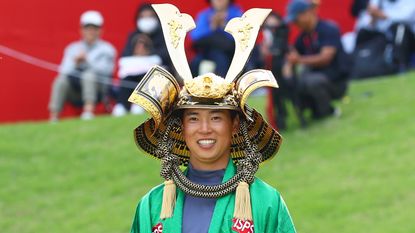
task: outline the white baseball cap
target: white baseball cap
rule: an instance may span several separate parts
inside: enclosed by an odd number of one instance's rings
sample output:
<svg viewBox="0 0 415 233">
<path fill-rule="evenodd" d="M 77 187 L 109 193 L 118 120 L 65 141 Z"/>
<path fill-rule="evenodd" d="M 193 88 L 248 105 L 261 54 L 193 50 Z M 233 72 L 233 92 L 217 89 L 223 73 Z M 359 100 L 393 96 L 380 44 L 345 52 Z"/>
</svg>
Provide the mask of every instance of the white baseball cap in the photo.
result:
<svg viewBox="0 0 415 233">
<path fill-rule="evenodd" d="M 82 26 L 89 25 L 94 25 L 100 27 L 103 25 L 104 21 L 104 20 L 100 12 L 91 10 L 83 13 L 80 18 L 80 23 Z"/>
</svg>

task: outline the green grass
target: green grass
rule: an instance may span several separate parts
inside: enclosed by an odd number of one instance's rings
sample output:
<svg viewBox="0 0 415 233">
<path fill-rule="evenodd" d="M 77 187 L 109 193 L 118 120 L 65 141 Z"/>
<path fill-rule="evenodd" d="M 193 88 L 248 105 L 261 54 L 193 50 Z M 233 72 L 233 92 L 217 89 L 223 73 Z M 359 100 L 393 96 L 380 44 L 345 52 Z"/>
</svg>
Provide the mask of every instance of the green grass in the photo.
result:
<svg viewBox="0 0 415 233">
<path fill-rule="evenodd" d="M 415 232 L 415 146 L 415 108 L 415 73 L 401 76 L 353 83 L 350 88 L 349 96 L 339 104 L 343 111 L 343 116 L 315 123 L 305 130 L 300 129 L 294 117 L 289 120 L 290 130 L 283 133 L 284 141 L 280 152 L 274 160 L 262 166 L 257 176 L 278 188 L 285 198 L 299 232 L 339 233 L 362 232 L 403 232 Z M 62 232 L 128 232 L 130 227 L 137 202 L 142 195 L 162 180 L 159 176 L 159 162 L 143 155 L 137 150 L 132 138 L 132 129 L 143 121 L 144 117 L 129 116 L 122 118 L 100 117 L 94 121 L 64 120 L 58 124 L 32 123 L 0 126 L 0 232 Z M 257 97 L 250 101 L 259 109 L 263 109 L 265 99 Z"/>
</svg>

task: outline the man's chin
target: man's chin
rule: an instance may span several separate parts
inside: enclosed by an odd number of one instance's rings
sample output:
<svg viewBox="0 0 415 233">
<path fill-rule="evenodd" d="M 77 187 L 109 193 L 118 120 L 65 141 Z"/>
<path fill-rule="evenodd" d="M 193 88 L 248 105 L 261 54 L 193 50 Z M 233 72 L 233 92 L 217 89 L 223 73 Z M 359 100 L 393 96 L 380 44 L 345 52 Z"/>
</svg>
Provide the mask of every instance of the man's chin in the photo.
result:
<svg viewBox="0 0 415 233">
<path fill-rule="evenodd" d="M 203 153 L 203 156 L 193 156 L 195 159 L 196 160 L 201 163 L 209 164 L 213 163 L 218 160 L 218 156 L 216 156 L 213 154 L 209 154 Z"/>
<path fill-rule="evenodd" d="M 199 145 L 198 147 L 198 151 L 199 150 L 201 154 L 208 154 L 206 153 L 212 154 L 215 148 L 215 145 L 211 145 L 207 146 L 205 145 L 203 146 Z"/>
</svg>

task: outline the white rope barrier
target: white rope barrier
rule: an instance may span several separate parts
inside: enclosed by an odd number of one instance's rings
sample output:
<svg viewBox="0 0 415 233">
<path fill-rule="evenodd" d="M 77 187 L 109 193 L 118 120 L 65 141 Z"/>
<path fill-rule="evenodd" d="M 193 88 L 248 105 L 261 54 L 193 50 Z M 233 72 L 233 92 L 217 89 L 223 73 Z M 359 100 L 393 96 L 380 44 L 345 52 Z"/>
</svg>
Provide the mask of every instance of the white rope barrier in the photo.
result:
<svg viewBox="0 0 415 233">
<path fill-rule="evenodd" d="M 5 46 L 0 44 L 0 54 L 3 54 L 15 59 L 32 65 L 41 68 L 58 73 L 59 71 L 59 65 L 27 54 L 21 52 Z M 136 82 L 124 80 L 124 81 L 117 84 L 117 86 L 122 87 L 133 89 L 135 88 L 137 84 Z M 113 79 L 109 79 L 105 80 L 97 80 L 98 83 L 100 83 L 108 85 L 113 85 L 112 80 Z M 81 78 L 79 71 L 78 73 L 73 73 L 75 74 L 70 76 L 73 76 L 77 78 Z"/>
</svg>

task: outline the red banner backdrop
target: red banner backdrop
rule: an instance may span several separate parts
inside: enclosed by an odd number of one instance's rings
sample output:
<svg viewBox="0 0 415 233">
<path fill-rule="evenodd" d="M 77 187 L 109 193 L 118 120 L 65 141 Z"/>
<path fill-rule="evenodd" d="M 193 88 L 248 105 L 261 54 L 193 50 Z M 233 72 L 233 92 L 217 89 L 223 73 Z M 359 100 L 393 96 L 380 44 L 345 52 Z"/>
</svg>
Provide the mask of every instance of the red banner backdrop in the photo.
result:
<svg viewBox="0 0 415 233">
<path fill-rule="evenodd" d="M 48 118 L 47 104 L 49 99 L 51 84 L 57 73 L 51 70 L 56 66 L 52 64 L 59 64 L 65 47 L 69 42 L 79 39 L 79 17 L 85 10 L 99 10 L 105 18 L 103 38 L 109 41 L 120 51 L 124 45 L 128 32 L 134 30 L 135 24 L 134 17 L 137 6 L 143 1 L 125 0 L 121 1 L 81 0 L 65 1 L 47 0 L 18 0 L 12 1 L 0 0 L 0 111 L 0 122 L 10 122 L 40 120 L 44 120 Z M 343 32 L 351 30 L 353 25 L 353 20 L 349 15 L 351 0 L 340 1 L 332 0 L 321 0 L 320 17 L 332 19 L 340 25 Z M 244 10 L 255 7 L 272 8 L 280 13 L 284 13 L 287 0 L 259 0 L 255 1 L 245 0 L 235 0 Z M 167 2 L 177 5 L 181 11 L 195 16 L 197 12 L 207 6 L 207 1 L 200 0 L 196 1 L 181 1 L 177 0 L 165 1 L 154 0 L 153 3 L 163 3 Z M 73 115 L 75 110 L 65 107 L 64 116 Z"/>
</svg>

